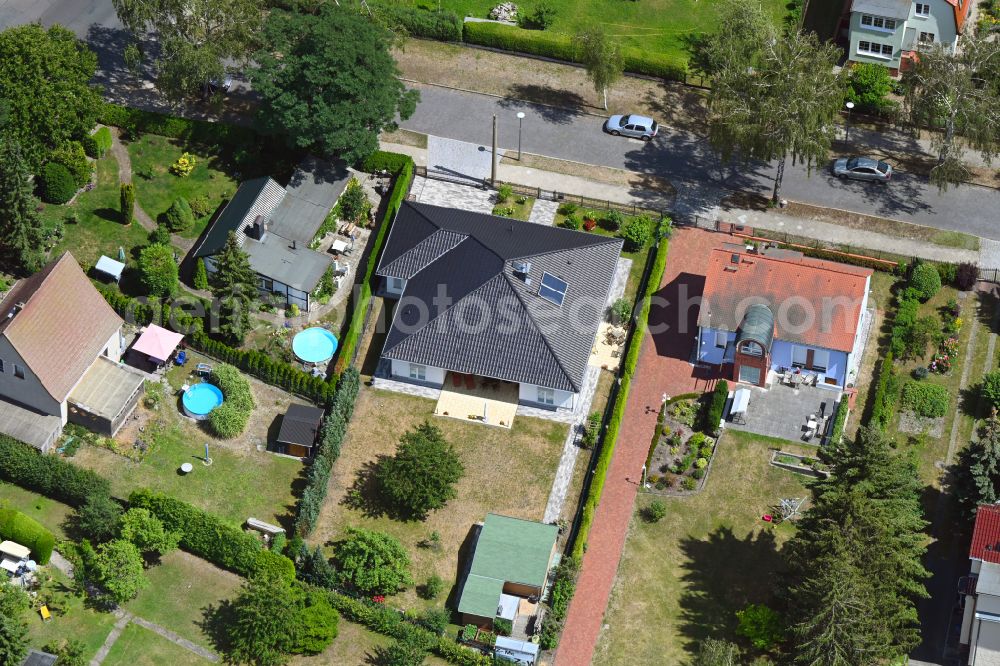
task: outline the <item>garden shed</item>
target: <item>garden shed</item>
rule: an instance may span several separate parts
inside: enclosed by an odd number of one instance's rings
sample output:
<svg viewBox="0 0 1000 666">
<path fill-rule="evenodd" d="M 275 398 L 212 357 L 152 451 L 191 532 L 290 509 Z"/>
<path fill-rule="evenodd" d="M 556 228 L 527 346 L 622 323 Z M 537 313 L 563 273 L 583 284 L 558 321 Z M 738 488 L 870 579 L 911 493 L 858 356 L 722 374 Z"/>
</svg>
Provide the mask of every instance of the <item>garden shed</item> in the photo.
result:
<svg viewBox="0 0 1000 666">
<path fill-rule="evenodd" d="M 119 282 L 125 267 L 124 263 L 102 255 L 98 260 L 94 267 L 96 272 L 100 273 L 109 277 L 116 282 Z"/>
<path fill-rule="evenodd" d="M 323 410 L 316 407 L 293 403 L 282 418 L 282 422 L 277 439 L 277 452 L 303 458 L 311 456 L 319 431 L 324 414 Z"/>
</svg>

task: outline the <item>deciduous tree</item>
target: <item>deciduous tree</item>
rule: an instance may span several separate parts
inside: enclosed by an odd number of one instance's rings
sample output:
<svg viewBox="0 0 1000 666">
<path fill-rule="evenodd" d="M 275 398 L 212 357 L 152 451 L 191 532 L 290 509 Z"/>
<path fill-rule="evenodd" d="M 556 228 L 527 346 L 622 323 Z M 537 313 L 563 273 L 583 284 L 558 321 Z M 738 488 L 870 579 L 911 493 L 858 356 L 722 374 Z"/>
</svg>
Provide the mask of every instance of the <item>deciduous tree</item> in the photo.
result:
<svg viewBox="0 0 1000 666">
<path fill-rule="evenodd" d="M 364 594 L 394 594 L 412 583 L 409 571 L 410 561 L 408 555 L 400 542 L 392 536 L 383 533 L 357 528 L 348 528 L 344 539 L 335 544 L 335 558 L 338 568 L 341 583 Z"/>
<path fill-rule="evenodd" d="M 121 517 L 120 526 L 120 537 L 133 544 L 145 555 L 152 555 L 159 556 L 177 548 L 180 537 L 180 533 L 167 531 L 162 522 L 146 508 L 131 508 Z"/>
<path fill-rule="evenodd" d="M 151 296 L 165 297 L 172 295 L 176 290 L 179 284 L 178 267 L 173 255 L 173 250 L 170 246 L 159 244 L 153 244 L 141 249 L 138 264 L 142 283 Z"/>
<path fill-rule="evenodd" d="M 17 141 L 5 141 L 0 137 L 0 182 L 0 259 L 4 264 L 23 274 L 32 274 L 40 268 L 44 258 L 42 254 L 41 222 L 37 211 L 38 201 L 32 194 L 27 163 Z"/>
<path fill-rule="evenodd" d="M 930 172 L 930 178 L 941 190 L 969 179 L 968 168 L 962 158 L 963 149 L 968 148 L 979 153 L 989 163 L 1000 149 L 1000 43 L 987 34 L 974 32 L 964 37 L 956 54 L 938 44 L 922 49 L 914 67 L 902 75 L 905 94 L 904 106 L 910 121 L 915 128 L 930 129 L 931 146 L 937 157 L 937 163 Z"/>
<path fill-rule="evenodd" d="M 408 91 L 399 78 L 399 71 L 389 51 L 390 34 L 352 8 L 326 3 L 313 15 L 273 9 L 263 30 L 265 47 L 254 56 L 258 66 L 253 85 L 262 98 L 257 117 L 259 127 L 265 132 L 284 136 L 289 146 L 308 149 L 323 155 L 337 155 L 351 164 L 376 150 L 380 131 L 396 129 L 396 115 L 405 120 L 413 113 L 419 96 L 416 91 Z"/>
<path fill-rule="evenodd" d="M 595 25 L 578 33 L 576 39 L 580 47 L 581 59 L 589 77 L 594 85 L 595 91 L 602 95 L 604 109 L 608 110 L 607 92 L 622 76 L 624 69 L 624 62 L 620 45 L 611 40 L 602 25 Z"/>
<path fill-rule="evenodd" d="M 143 560 L 139 549 L 130 542 L 122 540 L 114 540 L 99 546 L 94 564 L 94 572 L 101 586 L 114 601 L 121 603 L 134 598 L 148 583 L 143 571 Z"/>
<path fill-rule="evenodd" d="M 28 628 L 24 615 L 30 604 L 30 599 L 25 591 L 4 580 L 0 580 L 0 664 L 20 664 L 28 652 Z"/>
<path fill-rule="evenodd" d="M 457 494 L 453 486 L 464 475 L 464 468 L 452 445 L 445 441 L 440 429 L 426 421 L 401 437 L 395 456 L 381 462 L 376 472 L 376 477 L 382 494 L 396 509 L 406 515 L 422 519 L 430 512 L 441 508 Z"/>
<path fill-rule="evenodd" d="M 117 530 L 122 513 L 122 506 L 106 494 L 96 494 L 87 498 L 86 502 L 76 510 L 75 519 L 76 527 L 91 539 L 99 542 L 111 538 Z"/>
</svg>

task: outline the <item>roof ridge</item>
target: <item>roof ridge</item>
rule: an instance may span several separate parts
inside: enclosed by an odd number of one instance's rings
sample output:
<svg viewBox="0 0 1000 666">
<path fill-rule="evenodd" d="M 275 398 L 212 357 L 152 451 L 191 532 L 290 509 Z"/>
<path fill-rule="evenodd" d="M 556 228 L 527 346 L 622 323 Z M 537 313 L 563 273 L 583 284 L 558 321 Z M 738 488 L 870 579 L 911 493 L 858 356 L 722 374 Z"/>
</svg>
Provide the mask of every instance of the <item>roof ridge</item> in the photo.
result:
<svg viewBox="0 0 1000 666">
<path fill-rule="evenodd" d="M 518 289 L 514 289 L 512 279 L 506 272 L 502 271 L 501 274 L 507 282 L 508 286 L 521 303 L 528 319 L 532 324 L 542 340 L 550 354 L 554 359 L 571 386 L 579 392 L 580 386 L 575 382 L 566 368 L 562 360 L 554 351 L 547 337 L 539 327 L 530 309 L 527 304 L 521 296 Z"/>
<path fill-rule="evenodd" d="M 411 279 L 440 259 L 446 256 L 463 242 L 471 237 L 469 234 L 464 234 L 460 232 L 439 227 L 436 231 L 420 241 L 405 252 L 384 266 L 379 267 L 380 270 L 388 271 L 394 265 L 410 255 L 433 238 L 439 234 L 453 234 L 462 238 L 461 240 L 449 249 L 435 257 L 424 265 L 407 279 Z"/>
<path fill-rule="evenodd" d="M 795 261 L 790 258 L 771 256 L 764 254 L 753 254 L 751 255 L 740 252 L 735 252 L 722 248 L 717 247 L 712 249 L 713 252 L 719 252 L 727 254 L 738 254 L 742 257 L 762 258 L 770 261 L 816 269 L 818 268 L 843 275 L 848 275 L 854 277 L 865 277 L 856 270 L 868 270 L 874 272 L 874 269 L 870 269 L 860 266 L 856 266 L 831 260 L 811 257 L 804 254 L 798 259 L 808 259 L 812 261 L 821 263 L 823 265 L 812 265 L 799 261 Z"/>
</svg>

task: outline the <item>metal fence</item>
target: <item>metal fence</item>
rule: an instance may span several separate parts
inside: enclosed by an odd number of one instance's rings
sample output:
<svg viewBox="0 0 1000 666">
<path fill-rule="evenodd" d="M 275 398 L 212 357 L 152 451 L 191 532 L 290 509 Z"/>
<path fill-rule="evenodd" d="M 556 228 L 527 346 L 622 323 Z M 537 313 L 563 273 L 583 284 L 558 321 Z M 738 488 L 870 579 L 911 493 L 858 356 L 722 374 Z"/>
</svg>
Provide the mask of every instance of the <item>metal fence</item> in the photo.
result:
<svg viewBox="0 0 1000 666">
<path fill-rule="evenodd" d="M 1000 269 L 994 268 L 979 268 L 979 274 L 978 279 L 981 281 L 985 281 L 997 283 L 1000 282 Z"/>
</svg>

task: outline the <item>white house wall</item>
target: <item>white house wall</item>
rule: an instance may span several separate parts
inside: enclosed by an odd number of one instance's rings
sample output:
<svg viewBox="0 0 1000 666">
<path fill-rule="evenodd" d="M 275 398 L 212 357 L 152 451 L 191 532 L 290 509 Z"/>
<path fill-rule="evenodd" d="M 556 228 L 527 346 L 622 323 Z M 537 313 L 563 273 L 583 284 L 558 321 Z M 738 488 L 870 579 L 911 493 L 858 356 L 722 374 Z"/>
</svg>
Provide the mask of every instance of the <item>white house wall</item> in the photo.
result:
<svg viewBox="0 0 1000 666">
<path fill-rule="evenodd" d="M 439 387 L 444 384 L 446 375 L 448 371 L 442 368 L 431 366 L 424 366 L 425 370 L 425 379 L 421 380 L 415 380 L 410 378 L 410 366 L 420 364 L 412 364 L 408 362 L 392 359 L 392 375 L 404 381 L 419 381 L 419 383 Z"/>
<path fill-rule="evenodd" d="M 19 354 L 5 337 L 0 337 L 0 358 L 3 362 L 3 372 L 0 372 L 0 395 L 8 400 L 45 414 L 62 417 L 63 424 L 66 422 L 65 404 L 61 404 L 50 395 L 33 372 L 27 365 Z M 14 372 L 14 363 L 24 369 L 24 378 L 16 378 Z"/>
<path fill-rule="evenodd" d="M 554 405 L 543 404 L 538 402 L 538 392 L 539 386 L 526 383 L 519 383 L 519 402 L 528 403 L 550 409 L 565 409 L 572 410 L 574 407 L 576 394 L 571 392 L 553 389 L 554 397 Z"/>
</svg>

